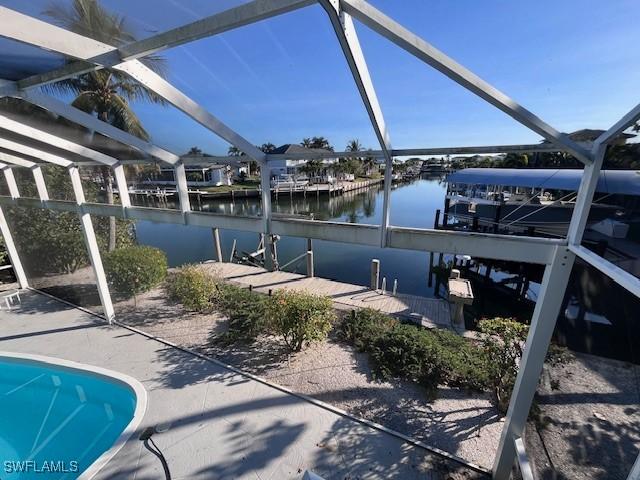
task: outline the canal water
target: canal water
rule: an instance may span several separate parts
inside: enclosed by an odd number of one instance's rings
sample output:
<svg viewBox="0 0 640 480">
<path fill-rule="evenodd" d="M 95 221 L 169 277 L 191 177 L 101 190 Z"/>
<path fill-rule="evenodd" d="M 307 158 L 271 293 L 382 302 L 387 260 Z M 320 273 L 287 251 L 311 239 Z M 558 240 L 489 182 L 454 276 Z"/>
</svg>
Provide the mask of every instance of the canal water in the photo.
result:
<svg viewBox="0 0 640 480">
<path fill-rule="evenodd" d="M 381 278 L 386 277 L 389 290 L 397 278 L 399 292 L 425 296 L 434 296 L 433 288 L 428 288 L 429 253 L 313 240 L 315 272 L 317 276 L 354 284 L 369 285 L 371 259 L 377 258 L 381 263 Z M 383 193 L 381 185 L 369 189 L 333 197 L 310 194 L 306 197 L 282 195 L 272 199 L 273 214 L 293 215 L 316 219 L 365 224 L 380 224 L 382 215 Z M 135 224 L 139 243 L 158 247 L 166 252 L 170 266 L 178 266 L 185 263 L 198 262 L 214 258 L 211 228 L 155 223 L 147 221 L 140 221 Z M 427 228 L 433 228 L 436 209 L 443 209 L 446 185 L 442 178 L 419 178 L 411 182 L 395 185 L 391 193 L 391 224 L 397 226 Z M 261 214 L 260 198 L 244 198 L 233 201 L 229 199 L 219 199 L 203 202 L 200 208 L 204 211 L 234 215 L 256 216 Z M 234 238 L 240 251 L 251 252 L 257 250 L 258 234 L 228 230 L 221 230 L 221 237 L 224 257 L 229 258 Z M 279 264 L 283 265 L 306 251 L 306 239 L 286 237 L 277 242 Z M 306 265 L 303 257 L 299 262 L 284 269 L 291 272 L 305 273 Z"/>
</svg>

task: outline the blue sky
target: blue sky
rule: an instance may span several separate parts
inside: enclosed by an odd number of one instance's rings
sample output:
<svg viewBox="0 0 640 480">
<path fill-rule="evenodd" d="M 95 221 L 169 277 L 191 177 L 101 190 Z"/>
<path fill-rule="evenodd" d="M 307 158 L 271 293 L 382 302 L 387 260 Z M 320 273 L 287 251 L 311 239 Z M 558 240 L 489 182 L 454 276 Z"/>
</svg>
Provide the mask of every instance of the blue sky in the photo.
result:
<svg viewBox="0 0 640 480">
<path fill-rule="evenodd" d="M 372 0 L 371 3 L 562 131 L 608 127 L 640 100 L 640 30 L 637 25 L 640 5 L 636 0 L 538 0 L 534 2 L 499 0 Z M 324 135 L 340 150 L 350 138 L 357 138 L 366 146 L 377 148 L 375 137 L 326 15 L 319 6 L 315 6 L 163 52 L 169 66 L 169 80 L 253 143 L 292 143 L 313 135 Z M 538 136 L 362 25 L 356 25 L 389 129 L 393 146 L 399 148 L 538 142 Z M 105 6 L 126 16 L 140 38 L 180 25 L 241 3 L 232 1 L 192 0 L 124 1 L 103 0 Z M 134 107 L 156 143 L 180 153 L 195 145 L 212 154 L 225 154 L 227 145 L 176 109 L 138 103 Z M 1 4 L 39 17 L 48 1 L 0 0 Z"/>
</svg>

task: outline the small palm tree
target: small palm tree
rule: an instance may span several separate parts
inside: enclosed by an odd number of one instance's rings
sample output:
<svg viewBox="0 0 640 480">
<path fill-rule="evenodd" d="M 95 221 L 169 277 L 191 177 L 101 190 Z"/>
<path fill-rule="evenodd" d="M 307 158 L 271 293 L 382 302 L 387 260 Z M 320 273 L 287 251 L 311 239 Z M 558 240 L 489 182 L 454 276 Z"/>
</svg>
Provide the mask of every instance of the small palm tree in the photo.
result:
<svg viewBox="0 0 640 480">
<path fill-rule="evenodd" d="M 243 152 L 235 146 L 230 146 L 228 149 L 228 156 L 241 156 L 245 155 L 244 152 Z"/>
<path fill-rule="evenodd" d="M 165 103 L 163 99 L 122 72 L 110 69 L 103 69 L 46 86 L 45 88 L 53 93 L 70 94 L 74 95 L 73 106 L 87 113 L 94 114 L 101 120 L 142 139 L 149 140 L 149 134 L 143 127 L 135 112 L 131 109 L 130 102 L 145 101 L 161 104 Z M 110 12 L 100 5 L 97 0 L 74 0 L 70 5 L 59 3 L 51 3 L 43 13 L 60 26 L 81 35 L 115 46 L 119 46 L 135 41 L 136 37 L 129 29 L 124 17 Z M 102 167 L 101 172 L 109 205 L 113 203 L 113 180 L 109 167 Z M 149 68 L 159 73 L 164 73 L 165 62 L 163 58 L 151 55 L 142 60 Z M 110 217 L 109 239 L 108 246 L 109 251 L 115 250 L 116 228 L 115 217 Z"/>
<path fill-rule="evenodd" d="M 271 153 L 276 150 L 276 146 L 272 143 L 270 142 L 268 142 L 263 144 L 258 148 L 264 153 Z"/>
<path fill-rule="evenodd" d="M 362 146 L 358 139 L 353 139 L 348 142 L 346 147 L 346 151 L 351 152 L 358 152 L 362 150 Z"/>
</svg>

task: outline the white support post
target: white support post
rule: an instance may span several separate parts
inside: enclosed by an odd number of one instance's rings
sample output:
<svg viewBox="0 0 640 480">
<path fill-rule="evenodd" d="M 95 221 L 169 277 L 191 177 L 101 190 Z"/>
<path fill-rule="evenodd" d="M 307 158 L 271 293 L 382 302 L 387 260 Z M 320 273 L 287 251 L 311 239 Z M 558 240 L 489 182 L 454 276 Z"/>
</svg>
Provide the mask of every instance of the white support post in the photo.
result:
<svg viewBox="0 0 640 480">
<path fill-rule="evenodd" d="M 640 479 L 640 454 L 639 454 L 627 478 L 627 480 L 636 480 Z"/>
<path fill-rule="evenodd" d="M 86 246 L 96 279 L 97 288 L 104 312 L 104 315 L 111 325 L 114 317 L 114 310 L 98 245 L 90 214 L 80 211 L 79 216 Z M 68 169 L 77 204 L 81 207 L 85 203 L 85 199 L 78 168 L 71 165 Z"/>
<path fill-rule="evenodd" d="M 273 255 L 273 247 L 271 239 L 271 223 L 272 217 L 271 194 L 271 190 L 270 183 L 271 179 L 270 170 L 267 162 L 260 163 L 261 190 L 264 243 L 264 264 L 266 269 L 272 272 L 274 268 Z"/>
<path fill-rule="evenodd" d="M 187 184 L 185 168 L 183 162 L 179 160 L 174 166 L 174 172 L 177 190 L 179 199 L 180 209 L 183 213 L 189 212 L 191 210 Z"/>
<path fill-rule="evenodd" d="M 390 220 L 390 197 L 393 161 L 391 152 L 392 148 L 388 131 L 369 72 L 351 16 L 341 9 L 341 4 L 339 0 L 322 0 L 321 3 L 329 17 L 359 92 L 368 114 L 385 159 L 385 170 L 383 208 L 380 233 L 381 234 L 380 243 L 381 247 L 387 247 L 387 231 Z"/>
<path fill-rule="evenodd" d="M 48 192 L 42 171 L 40 166 L 35 165 L 31 169 L 34 179 L 40 200 L 45 201 L 49 200 Z"/>
<path fill-rule="evenodd" d="M 516 451 L 513 438 L 522 436 L 542 369 L 548 348 L 564 298 L 569 278 L 576 256 L 564 246 L 557 246 L 555 251 L 552 263 L 546 267 L 543 278 L 539 295 L 534 310 L 532 320 L 503 428 L 493 468 L 493 478 L 497 480 L 509 480 L 512 467 L 516 458 Z"/>
<path fill-rule="evenodd" d="M 131 205 L 128 188 L 123 165 L 117 164 L 113 166 L 114 175 L 116 182 L 117 186 L 121 204 L 123 208 L 130 207 Z"/>
<path fill-rule="evenodd" d="M 595 143 L 592 152 L 594 160 L 591 164 L 585 166 L 571 220 L 567 234 L 568 243 L 571 245 L 578 245 L 581 243 L 583 234 L 586 226 L 593 198 L 599 179 L 600 173 L 607 147 L 607 144 L 601 144 Z"/>
<path fill-rule="evenodd" d="M 12 169 L 9 167 L 2 168 L 9 191 L 12 198 L 19 198 L 20 196 L 19 190 Z"/>
<path fill-rule="evenodd" d="M 0 228 L 9 257 L 20 288 L 24 289 L 28 287 L 28 281 L 17 251 L 16 247 L 2 208 L 0 206 Z"/>
</svg>

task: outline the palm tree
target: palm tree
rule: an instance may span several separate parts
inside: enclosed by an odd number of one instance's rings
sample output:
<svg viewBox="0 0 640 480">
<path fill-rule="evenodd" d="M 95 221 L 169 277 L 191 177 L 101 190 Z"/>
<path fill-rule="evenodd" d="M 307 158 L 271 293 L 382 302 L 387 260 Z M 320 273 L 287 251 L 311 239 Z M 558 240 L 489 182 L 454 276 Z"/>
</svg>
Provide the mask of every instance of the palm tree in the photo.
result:
<svg viewBox="0 0 640 480">
<path fill-rule="evenodd" d="M 334 151 L 334 148 L 326 138 L 322 136 L 315 136 L 311 138 L 304 138 L 300 144 L 302 146 L 306 148 L 321 149 L 329 150 L 330 151 Z"/>
<path fill-rule="evenodd" d="M 243 152 L 235 146 L 230 146 L 228 149 L 228 156 L 242 156 L 246 154 Z"/>
<path fill-rule="evenodd" d="M 164 100 L 122 72 L 110 69 L 103 69 L 51 84 L 44 88 L 54 93 L 69 94 L 76 96 L 71 105 L 89 114 L 94 114 L 101 120 L 142 139 L 149 140 L 149 134 L 143 127 L 135 112 L 131 109 L 130 102 L 139 101 L 147 101 L 164 105 Z M 100 5 L 97 0 L 73 0 L 72 4 L 52 3 L 43 13 L 60 26 L 81 35 L 115 46 L 119 46 L 135 41 L 136 37 L 129 29 L 124 17 L 110 12 Z M 113 204 L 113 180 L 110 168 L 101 166 L 101 173 L 105 187 L 108 204 Z M 151 55 L 142 60 L 149 68 L 159 73 L 164 72 L 165 62 L 163 58 Z M 110 217 L 109 237 L 108 248 L 110 252 L 116 247 L 116 226 L 115 217 Z"/>
<path fill-rule="evenodd" d="M 362 146 L 358 139 L 353 139 L 348 142 L 346 147 L 346 151 L 351 152 L 358 152 L 362 150 Z"/>
<path fill-rule="evenodd" d="M 195 146 L 193 147 L 191 147 L 189 151 L 188 150 L 187 155 L 194 156 L 201 156 L 203 153 L 201 149 L 199 147 Z"/>
<path fill-rule="evenodd" d="M 276 150 L 276 146 L 272 143 L 271 142 L 267 142 L 267 143 L 262 144 L 259 148 L 262 152 L 267 154 L 270 153 L 271 153 Z"/>
</svg>

